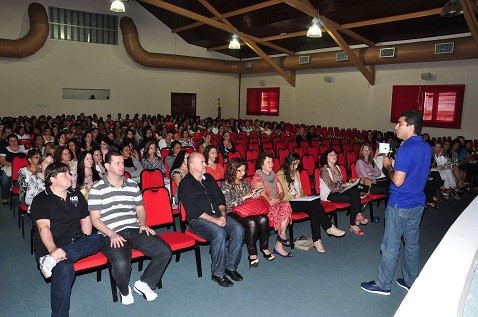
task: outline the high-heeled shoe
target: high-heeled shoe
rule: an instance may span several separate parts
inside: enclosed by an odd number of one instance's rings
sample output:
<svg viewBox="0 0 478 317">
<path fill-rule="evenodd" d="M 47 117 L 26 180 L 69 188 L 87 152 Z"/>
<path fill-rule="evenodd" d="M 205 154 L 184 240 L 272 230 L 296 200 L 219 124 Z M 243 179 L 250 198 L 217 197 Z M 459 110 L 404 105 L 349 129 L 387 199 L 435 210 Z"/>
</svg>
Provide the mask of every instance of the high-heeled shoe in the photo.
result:
<svg viewBox="0 0 478 317">
<path fill-rule="evenodd" d="M 358 226 L 358 230 L 354 229 L 355 228 L 352 228 L 356 226 L 349 225 L 349 230 L 357 235 L 364 235 L 364 233 Z"/>
<path fill-rule="evenodd" d="M 370 222 L 369 221 L 366 217 L 365 219 L 362 215 L 362 218 L 355 218 L 355 221 L 356 225 L 366 225 Z"/>
<path fill-rule="evenodd" d="M 284 255 L 279 252 L 275 247 L 273 250 L 273 253 L 280 256 L 285 258 L 289 258 L 293 256 L 292 253 L 288 252 L 287 251 L 287 255 Z"/>
<path fill-rule="evenodd" d="M 249 256 L 249 270 L 252 266 L 252 268 L 257 268 L 259 264 L 259 259 L 256 257 L 255 259 L 251 259 Z"/>
<path fill-rule="evenodd" d="M 291 244 L 289 239 L 284 239 L 278 234 L 276 238 L 276 241 L 280 242 L 281 244 L 282 242 L 282 245 L 289 247 Z"/>
<path fill-rule="evenodd" d="M 261 251 L 264 257 L 267 261 L 272 261 L 276 258 L 275 257 L 273 253 L 267 254 L 262 250 L 263 251 Z"/>
</svg>

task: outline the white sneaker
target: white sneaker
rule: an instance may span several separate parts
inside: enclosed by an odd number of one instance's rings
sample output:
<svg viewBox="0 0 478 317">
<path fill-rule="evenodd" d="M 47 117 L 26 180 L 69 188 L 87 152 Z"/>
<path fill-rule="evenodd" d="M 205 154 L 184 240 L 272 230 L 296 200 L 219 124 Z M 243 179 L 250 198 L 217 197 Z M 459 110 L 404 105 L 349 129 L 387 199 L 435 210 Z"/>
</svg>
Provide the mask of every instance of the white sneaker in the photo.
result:
<svg viewBox="0 0 478 317">
<path fill-rule="evenodd" d="M 345 235 L 345 231 L 339 229 L 332 224 L 332 225 L 328 230 L 327 228 L 326 232 L 328 235 L 337 237 L 341 237 Z"/>
<path fill-rule="evenodd" d="M 325 253 L 325 249 L 322 244 L 321 240 L 320 239 L 316 241 L 313 244 L 316 249 L 319 253 Z"/>
<path fill-rule="evenodd" d="M 124 305 L 130 305 L 134 303 L 134 299 L 131 288 L 128 285 L 128 294 L 126 295 L 122 295 L 120 291 L 121 300 L 121 303 Z"/>
<path fill-rule="evenodd" d="M 138 294 L 142 295 L 147 301 L 151 301 L 155 300 L 158 296 L 149 286 L 148 284 L 139 280 L 135 282 L 134 287 L 134 291 Z"/>
<path fill-rule="evenodd" d="M 53 257 L 49 255 L 45 255 L 45 256 L 39 258 L 40 269 L 42 273 L 45 278 L 50 278 L 52 274 L 52 269 L 56 266 L 57 262 Z"/>
</svg>

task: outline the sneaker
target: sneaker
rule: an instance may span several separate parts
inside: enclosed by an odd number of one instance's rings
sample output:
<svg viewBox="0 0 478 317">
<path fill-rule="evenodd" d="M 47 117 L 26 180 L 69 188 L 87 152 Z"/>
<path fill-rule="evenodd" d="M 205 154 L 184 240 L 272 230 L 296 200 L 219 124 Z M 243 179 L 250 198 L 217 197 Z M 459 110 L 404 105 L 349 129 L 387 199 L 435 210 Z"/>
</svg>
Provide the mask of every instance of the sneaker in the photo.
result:
<svg viewBox="0 0 478 317">
<path fill-rule="evenodd" d="M 403 278 L 398 278 L 396 281 L 397 284 L 401 287 L 408 291 L 410 290 L 410 286 L 408 286 L 405 282 Z"/>
<path fill-rule="evenodd" d="M 386 290 L 379 287 L 375 282 L 376 281 L 371 281 L 369 282 L 365 282 L 361 283 L 361 288 L 366 291 L 372 293 L 383 295 L 390 295 L 390 290 Z"/>
<path fill-rule="evenodd" d="M 48 255 L 45 256 L 41 257 L 40 256 L 39 261 L 40 269 L 42 273 L 45 278 L 50 278 L 52 274 L 52 269 L 56 266 L 57 262 L 52 256 Z"/>
<path fill-rule="evenodd" d="M 319 253 L 325 253 L 325 249 L 322 244 L 321 240 L 320 239 L 316 241 L 313 244 L 316 249 Z"/>
<path fill-rule="evenodd" d="M 345 231 L 339 229 L 333 225 L 328 229 L 327 228 L 326 233 L 331 236 L 339 237 L 343 237 L 345 235 Z"/>
<path fill-rule="evenodd" d="M 122 295 L 120 291 L 121 303 L 124 305 L 130 305 L 134 303 L 134 298 L 130 287 L 128 285 L 128 294 L 126 295 Z"/>
<path fill-rule="evenodd" d="M 147 283 L 145 283 L 140 280 L 139 280 L 135 282 L 134 287 L 134 291 L 138 294 L 142 295 L 147 301 L 151 301 L 155 300 L 158 296 L 150 287 Z"/>
</svg>

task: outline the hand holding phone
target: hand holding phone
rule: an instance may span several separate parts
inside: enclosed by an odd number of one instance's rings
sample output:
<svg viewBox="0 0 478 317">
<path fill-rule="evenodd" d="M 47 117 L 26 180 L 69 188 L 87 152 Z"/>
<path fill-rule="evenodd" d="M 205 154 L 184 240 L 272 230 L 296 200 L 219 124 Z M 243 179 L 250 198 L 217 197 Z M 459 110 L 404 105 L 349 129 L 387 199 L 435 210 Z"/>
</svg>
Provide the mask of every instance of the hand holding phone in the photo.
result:
<svg viewBox="0 0 478 317">
<path fill-rule="evenodd" d="M 259 194 L 265 189 L 263 188 L 258 188 L 254 190 L 254 194 Z"/>
</svg>

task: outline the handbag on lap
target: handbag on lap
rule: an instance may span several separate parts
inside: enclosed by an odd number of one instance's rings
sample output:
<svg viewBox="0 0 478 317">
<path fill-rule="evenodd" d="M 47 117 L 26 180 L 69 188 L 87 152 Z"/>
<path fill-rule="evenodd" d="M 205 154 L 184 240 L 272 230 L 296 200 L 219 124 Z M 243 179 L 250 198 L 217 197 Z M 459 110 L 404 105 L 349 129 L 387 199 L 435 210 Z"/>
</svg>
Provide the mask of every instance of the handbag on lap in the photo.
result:
<svg viewBox="0 0 478 317">
<path fill-rule="evenodd" d="M 244 217 L 267 214 L 269 210 L 270 205 L 266 198 L 262 196 L 258 197 L 247 200 L 241 204 L 237 206 L 232 208 L 232 211 L 236 213 L 239 217 Z"/>
</svg>

